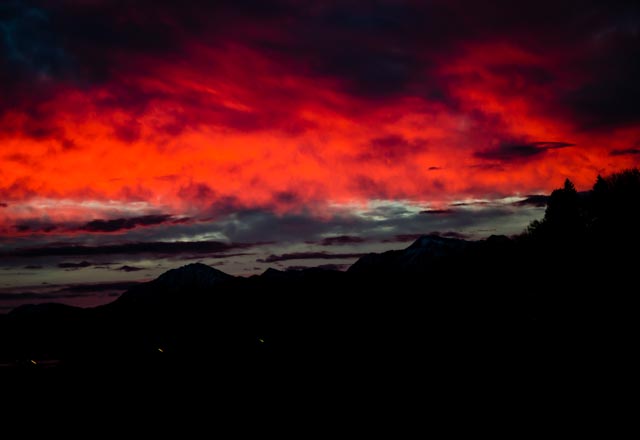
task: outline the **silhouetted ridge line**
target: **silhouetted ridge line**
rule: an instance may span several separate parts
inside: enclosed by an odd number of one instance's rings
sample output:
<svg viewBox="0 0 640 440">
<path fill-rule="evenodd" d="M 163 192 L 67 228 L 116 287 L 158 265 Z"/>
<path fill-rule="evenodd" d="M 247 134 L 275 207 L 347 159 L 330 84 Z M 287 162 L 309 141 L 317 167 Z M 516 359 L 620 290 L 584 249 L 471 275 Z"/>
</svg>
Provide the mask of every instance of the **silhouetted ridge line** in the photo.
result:
<svg viewBox="0 0 640 440">
<path fill-rule="evenodd" d="M 201 263 L 193 263 L 174 269 L 172 269 L 160 275 L 155 282 L 166 287 L 182 287 L 187 286 L 210 287 L 224 281 L 227 281 L 235 277 L 227 274 L 222 271 Z"/>
<path fill-rule="evenodd" d="M 431 234 L 433 235 L 425 235 L 420 237 L 404 250 L 393 250 L 378 254 L 374 253 L 363 256 L 348 269 L 348 273 L 354 273 L 373 272 L 377 275 L 383 274 L 389 272 L 409 272 L 418 271 L 424 268 L 424 266 L 435 260 L 455 256 L 460 254 L 469 247 L 470 242 L 462 239 L 449 238 Z"/>
</svg>

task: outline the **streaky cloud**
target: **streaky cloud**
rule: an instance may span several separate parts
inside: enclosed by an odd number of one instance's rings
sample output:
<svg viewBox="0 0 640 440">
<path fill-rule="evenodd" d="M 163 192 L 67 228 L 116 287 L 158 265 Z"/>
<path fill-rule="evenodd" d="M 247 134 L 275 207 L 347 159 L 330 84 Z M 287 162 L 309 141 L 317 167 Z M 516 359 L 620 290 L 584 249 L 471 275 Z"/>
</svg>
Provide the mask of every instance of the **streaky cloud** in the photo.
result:
<svg viewBox="0 0 640 440">
<path fill-rule="evenodd" d="M 576 144 L 565 142 L 555 142 L 541 141 L 543 142 L 517 143 L 504 142 L 496 148 L 476 152 L 475 157 L 480 159 L 489 160 L 493 160 L 501 162 L 512 162 L 532 159 L 543 154 L 549 150 L 560 149 L 574 146 Z"/>
<path fill-rule="evenodd" d="M 269 263 L 292 260 L 298 260 L 321 259 L 325 260 L 358 258 L 366 254 L 363 253 L 341 253 L 319 252 L 297 252 L 293 253 L 287 253 L 279 255 L 269 255 L 267 258 L 255 260 L 258 262 L 265 263 Z"/>
<path fill-rule="evenodd" d="M 631 156 L 640 155 L 640 149 L 636 148 L 631 148 L 627 149 L 615 149 L 610 152 L 610 156 Z"/>
<path fill-rule="evenodd" d="M 40 247 L 18 249 L 9 253 L 0 253 L 0 258 L 12 256 L 17 257 L 67 256 L 105 255 L 122 254 L 139 254 L 174 255 L 191 253 L 200 254 L 219 254 L 238 249 L 246 249 L 260 245 L 267 244 L 267 242 L 255 243 L 227 243 L 216 241 L 186 241 L 182 242 L 141 242 L 96 246 L 74 245 L 56 245 Z"/>
</svg>

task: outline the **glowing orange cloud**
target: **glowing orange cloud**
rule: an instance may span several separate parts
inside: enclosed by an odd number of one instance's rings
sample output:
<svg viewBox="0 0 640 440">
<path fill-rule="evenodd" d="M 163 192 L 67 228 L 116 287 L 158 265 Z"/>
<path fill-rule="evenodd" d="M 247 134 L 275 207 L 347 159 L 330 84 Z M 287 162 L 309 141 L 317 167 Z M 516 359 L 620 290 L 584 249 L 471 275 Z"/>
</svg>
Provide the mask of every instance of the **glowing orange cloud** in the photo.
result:
<svg viewBox="0 0 640 440">
<path fill-rule="evenodd" d="M 197 218 L 214 217 L 222 205 L 231 203 L 238 208 L 262 207 L 280 213 L 305 210 L 321 215 L 333 205 L 359 203 L 372 199 L 402 199 L 440 204 L 459 199 L 548 192 L 570 176 L 580 190 L 589 187 L 597 174 L 638 165 L 639 154 L 615 154 L 611 151 L 630 151 L 640 138 L 640 126 L 631 124 L 600 131 L 583 131 L 568 115 L 552 111 L 556 90 L 568 81 L 588 81 L 565 72 L 550 86 L 543 74 L 556 59 L 556 54 L 542 55 L 506 42 L 489 40 L 465 45 L 441 59 L 437 68 L 425 73 L 425 81 L 439 80 L 448 93 L 446 99 L 409 90 L 374 99 L 350 92 L 338 76 L 319 73 L 305 60 L 294 60 L 236 42 L 209 45 L 189 40 L 178 57 L 119 54 L 116 59 L 124 67 L 106 81 L 86 86 L 60 82 L 47 98 L 28 108 L 17 108 L 0 114 L 2 141 L 0 165 L 0 221 L 4 234 L 17 233 L 12 227 L 23 219 L 82 222 L 97 218 L 165 212 Z"/>
</svg>

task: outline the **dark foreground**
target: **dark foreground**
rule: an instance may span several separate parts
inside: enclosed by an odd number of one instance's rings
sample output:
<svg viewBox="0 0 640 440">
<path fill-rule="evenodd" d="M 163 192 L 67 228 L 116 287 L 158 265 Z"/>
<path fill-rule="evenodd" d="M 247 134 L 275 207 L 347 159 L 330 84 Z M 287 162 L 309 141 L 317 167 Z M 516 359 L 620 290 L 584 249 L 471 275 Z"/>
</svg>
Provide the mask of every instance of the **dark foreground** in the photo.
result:
<svg viewBox="0 0 640 440">
<path fill-rule="evenodd" d="M 298 272 L 269 271 L 257 278 L 234 278 L 204 265 L 191 265 L 169 272 L 154 281 L 130 290 L 112 304 L 92 309 L 80 309 L 54 304 L 20 308 L 0 319 L 1 375 L 51 381 L 80 376 L 95 380 L 120 377 L 165 387 L 187 386 L 214 389 L 260 389 L 266 387 L 295 390 L 313 389 L 343 393 L 355 388 L 376 394 L 385 392 L 436 393 L 449 397 L 503 393 L 525 396 L 547 392 L 591 395 L 625 386 L 627 375 L 634 367 L 636 310 L 632 302 L 635 266 L 620 259 L 593 260 L 591 253 L 572 253 L 573 261 L 560 252 L 540 262 L 535 250 L 498 237 L 477 244 L 426 236 L 404 251 L 362 259 L 346 273 L 312 269 Z"/>
<path fill-rule="evenodd" d="M 513 243 L 496 238 L 454 254 L 416 259 L 423 269 L 415 272 L 392 268 L 387 271 L 375 264 L 345 273 L 316 270 L 283 273 L 271 271 L 252 279 L 228 278 L 208 266 L 192 265 L 175 270 L 148 284 L 138 286 L 110 305 L 90 310 L 51 305 L 19 309 L 0 320 L 3 361 L 11 365 L 0 370 L 4 403 L 35 420 L 34 414 L 62 411 L 62 420 L 85 413 L 98 426 L 118 424 L 164 434 L 169 426 L 184 434 L 184 429 L 195 429 L 194 435 L 204 432 L 266 433 L 371 434 L 395 437 L 438 432 L 506 434 L 564 432 L 572 435 L 601 422 L 608 434 L 621 425 L 602 422 L 604 416 L 628 419 L 636 387 L 637 308 L 632 303 L 635 268 L 583 258 L 577 266 L 567 264 L 562 253 L 531 270 L 536 253 L 522 253 Z"/>
</svg>

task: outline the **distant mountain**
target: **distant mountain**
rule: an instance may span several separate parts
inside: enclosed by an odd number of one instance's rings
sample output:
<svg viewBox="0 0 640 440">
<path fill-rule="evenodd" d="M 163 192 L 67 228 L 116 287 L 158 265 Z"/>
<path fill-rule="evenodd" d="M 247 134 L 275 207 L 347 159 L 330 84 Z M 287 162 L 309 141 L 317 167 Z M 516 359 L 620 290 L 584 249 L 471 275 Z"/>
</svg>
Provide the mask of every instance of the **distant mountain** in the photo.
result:
<svg viewBox="0 0 640 440">
<path fill-rule="evenodd" d="M 234 277 L 212 267 L 199 263 L 193 263 L 166 272 L 150 282 L 140 284 L 135 286 L 124 293 L 109 306 L 123 307 L 142 304 L 152 301 L 157 302 L 180 301 L 180 294 L 192 294 L 198 292 L 210 292 L 217 286 L 232 281 Z"/>
<path fill-rule="evenodd" d="M 190 287 L 207 288 L 212 287 L 222 282 L 230 280 L 234 277 L 202 263 L 192 263 L 179 268 L 170 270 L 162 274 L 155 281 L 155 285 L 170 289 Z"/>
<path fill-rule="evenodd" d="M 394 250 L 381 253 L 373 253 L 363 256 L 352 265 L 347 271 L 355 274 L 364 272 L 387 273 L 394 272 L 403 273 L 420 271 L 436 260 L 458 256 L 470 247 L 470 242 L 464 240 L 451 238 L 442 237 L 437 235 L 426 235 L 419 238 L 412 244 L 404 250 Z"/>
</svg>

